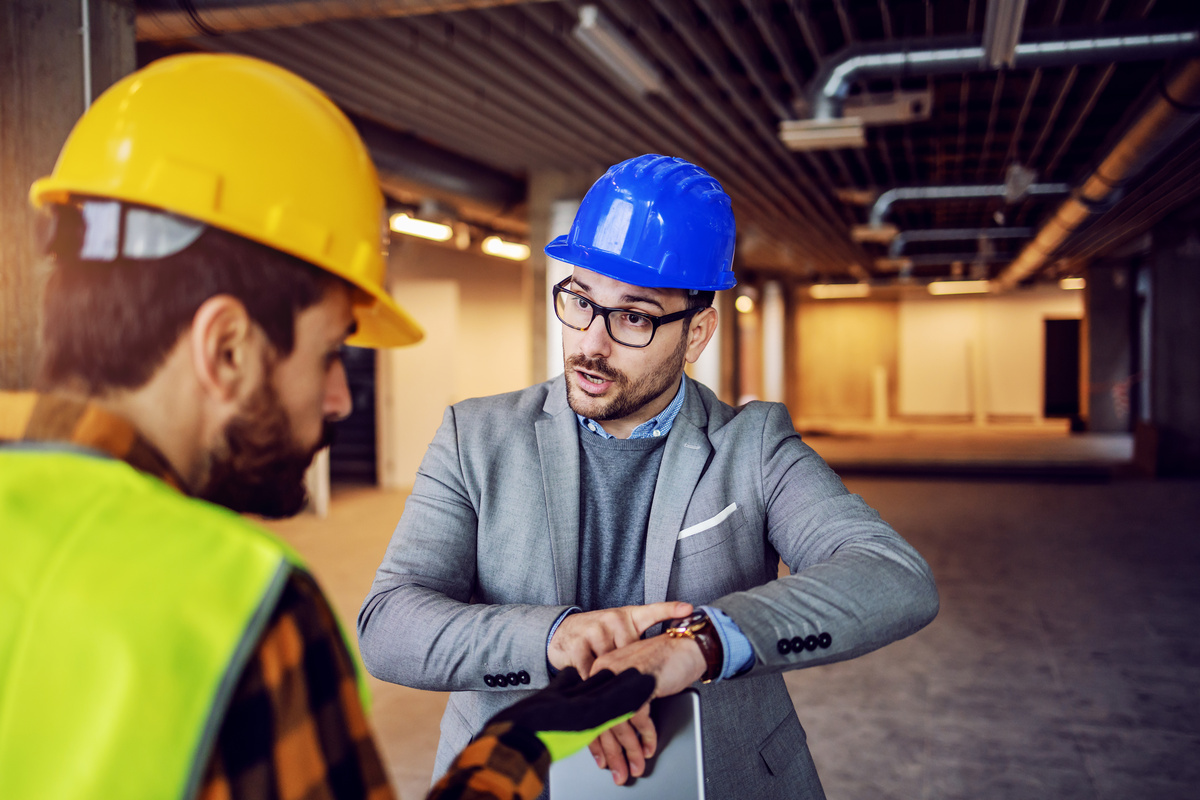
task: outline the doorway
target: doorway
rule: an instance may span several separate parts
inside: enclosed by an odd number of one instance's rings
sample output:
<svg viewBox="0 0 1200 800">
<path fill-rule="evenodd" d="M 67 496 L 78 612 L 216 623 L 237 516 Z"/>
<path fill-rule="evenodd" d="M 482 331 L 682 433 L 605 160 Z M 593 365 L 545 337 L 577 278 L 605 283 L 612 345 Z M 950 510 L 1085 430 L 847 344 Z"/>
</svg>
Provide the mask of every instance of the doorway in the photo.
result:
<svg viewBox="0 0 1200 800">
<path fill-rule="evenodd" d="M 1079 416 L 1080 364 L 1080 319 L 1045 319 L 1044 394 L 1044 405 L 1043 412 L 1045 417 L 1068 417 L 1074 419 Z"/>
</svg>

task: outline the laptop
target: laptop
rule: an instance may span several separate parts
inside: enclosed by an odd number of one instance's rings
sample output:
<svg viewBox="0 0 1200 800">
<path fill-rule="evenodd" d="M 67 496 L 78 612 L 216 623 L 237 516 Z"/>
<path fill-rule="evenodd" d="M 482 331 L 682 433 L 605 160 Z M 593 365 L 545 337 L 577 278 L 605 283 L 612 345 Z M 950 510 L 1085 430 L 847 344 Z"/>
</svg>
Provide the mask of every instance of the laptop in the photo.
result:
<svg viewBox="0 0 1200 800">
<path fill-rule="evenodd" d="M 615 784 L 608 769 L 600 769 L 587 748 L 552 764 L 549 778 L 550 800 L 705 800 L 699 693 L 692 688 L 675 695 L 654 700 L 651 704 L 651 716 L 657 729 L 659 744 L 656 755 L 648 759 L 644 776 L 628 779 L 623 787 Z"/>
</svg>

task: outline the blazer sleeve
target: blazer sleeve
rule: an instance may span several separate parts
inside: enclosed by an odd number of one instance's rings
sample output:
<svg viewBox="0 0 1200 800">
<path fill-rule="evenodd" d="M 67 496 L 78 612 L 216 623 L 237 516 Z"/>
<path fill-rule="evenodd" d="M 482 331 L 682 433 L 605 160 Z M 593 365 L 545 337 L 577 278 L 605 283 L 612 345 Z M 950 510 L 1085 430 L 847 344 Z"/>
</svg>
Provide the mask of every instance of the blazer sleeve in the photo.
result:
<svg viewBox="0 0 1200 800">
<path fill-rule="evenodd" d="M 380 679 L 420 689 L 443 691 L 504 691 L 516 688 L 539 688 L 548 682 L 546 640 L 549 630 L 567 606 L 471 603 L 476 581 L 477 511 L 463 471 L 455 407 L 448 408 L 418 471 L 414 486 L 356 621 L 360 647 L 367 670 Z M 515 687 L 509 676 L 518 677 Z"/>
<path fill-rule="evenodd" d="M 783 405 L 773 404 L 764 422 L 760 454 L 761 498 L 766 536 L 792 573 L 748 590 L 730 593 L 712 603 L 730 616 L 747 636 L 755 653 L 754 665 L 742 675 L 756 675 L 824 664 L 856 657 L 916 632 L 935 618 L 939 607 L 938 593 L 928 563 L 859 496 L 851 494 L 830 467 L 798 437 Z"/>
</svg>

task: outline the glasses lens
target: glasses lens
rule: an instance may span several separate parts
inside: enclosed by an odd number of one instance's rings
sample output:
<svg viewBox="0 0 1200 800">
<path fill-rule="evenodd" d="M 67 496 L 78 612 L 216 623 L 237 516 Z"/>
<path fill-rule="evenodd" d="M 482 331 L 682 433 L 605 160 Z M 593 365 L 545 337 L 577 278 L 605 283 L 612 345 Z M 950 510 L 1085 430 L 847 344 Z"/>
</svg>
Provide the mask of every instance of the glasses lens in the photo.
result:
<svg viewBox="0 0 1200 800">
<path fill-rule="evenodd" d="M 621 311 L 614 311 L 609 314 L 609 323 L 613 337 L 617 341 L 627 345 L 639 347 L 649 343 L 654 332 L 654 325 L 646 315 Z"/>
<path fill-rule="evenodd" d="M 557 294 L 555 301 L 556 314 L 563 323 L 578 329 L 584 329 L 588 327 L 592 318 L 592 307 L 589 302 L 565 290 L 561 290 Z"/>
</svg>

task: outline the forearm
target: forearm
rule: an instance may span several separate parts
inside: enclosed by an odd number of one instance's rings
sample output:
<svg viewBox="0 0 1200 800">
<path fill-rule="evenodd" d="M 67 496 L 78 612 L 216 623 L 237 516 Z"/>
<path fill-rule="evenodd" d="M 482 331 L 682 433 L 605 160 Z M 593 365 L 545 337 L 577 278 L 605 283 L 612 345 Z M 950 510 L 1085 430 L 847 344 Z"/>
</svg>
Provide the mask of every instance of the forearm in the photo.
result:
<svg viewBox="0 0 1200 800">
<path fill-rule="evenodd" d="M 539 688 L 547 683 L 546 636 L 565 606 L 471 604 L 455 600 L 431 589 L 411 584 L 403 584 L 387 590 L 371 591 L 358 617 L 359 644 L 367 671 L 380 679 L 420 689 L 443 691 L 484 691 L 507 688 L 486 685 L 485 678 L 489 675 L 526 672 L 531 680 L 521 688 Z"/>
<path fill-rule="evenodd" d="M 729 615 L 750 640 L 756 655 L 750 674 L 814 666 L 856 657 L 916 632 L 937 616 L 938 594 L 927 565 L 913 549 L 897 537 L 865 537 L 846 544 L 821 563 L 755 588 L 722 597 L 711 604 Z"/>
</svg>

